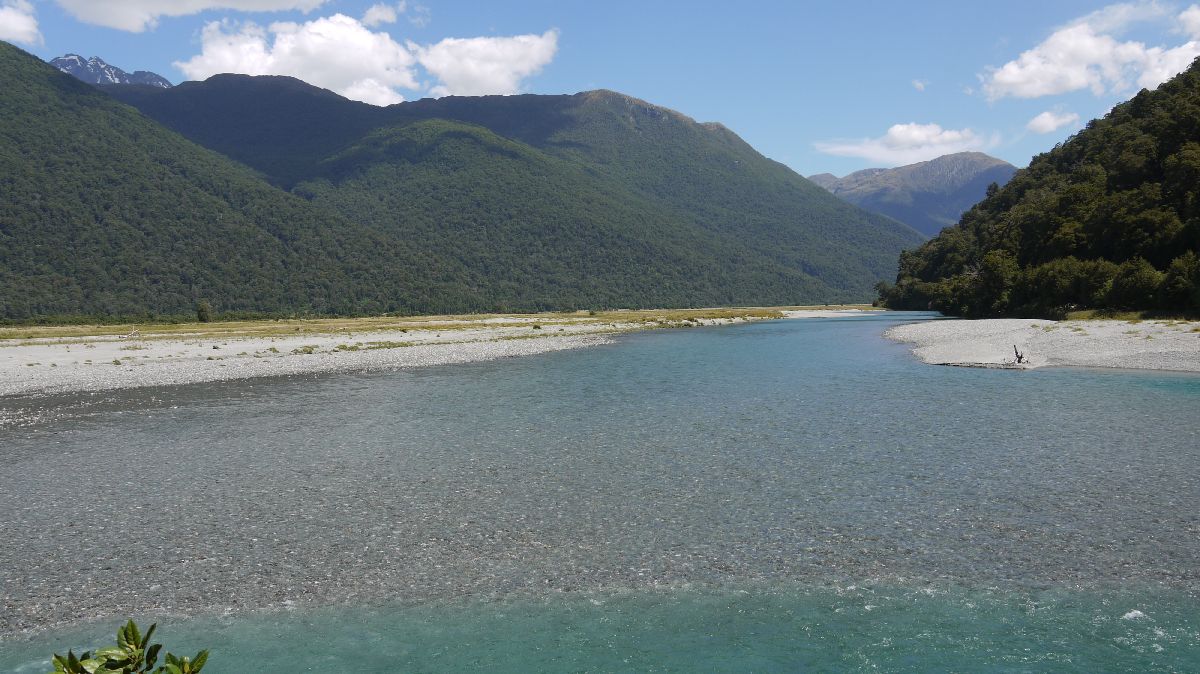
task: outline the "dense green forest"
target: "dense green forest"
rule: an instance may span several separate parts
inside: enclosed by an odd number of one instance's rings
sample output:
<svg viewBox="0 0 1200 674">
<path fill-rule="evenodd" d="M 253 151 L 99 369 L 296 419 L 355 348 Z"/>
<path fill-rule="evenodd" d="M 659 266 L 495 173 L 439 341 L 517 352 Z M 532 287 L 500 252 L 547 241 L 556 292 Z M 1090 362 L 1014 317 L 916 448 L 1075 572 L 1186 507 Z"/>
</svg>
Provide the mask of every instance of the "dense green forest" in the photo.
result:
<svg viewBox="0 0 1200 674">
<path fill-rule="evenodd" d="M 566 96 L 452 97 L 422 100 L 388 108 L 402 119 L 450 119 L 481 126 L 577 165 L 598 181 L 604 180 L 625 193 L 655 203 L 683 227 L 696 229 L 719 240 L 719 246 L 738 251 L 747 250 L 804 272 L 841 291 L 835 295 L 844 300 L 859 298 L 858 288 L 871 277 L 887 278 L 894 272 L 896 259 L 883 251 L 914 245 L 923 238 L 907 226 L 845 204 L 785 166 L 764 157 L 722 124 L 700 124 L 683 115 L 616 92 L 601 90 Z"/>
<path fill-rule="evenodd" d="M 870 299 L 874 282 L 892 276 L 899 251 L 922 240 L 912 229 L 843 203 L 780 164 L 766 159 L 724 127 L 697 123 L 680 114 L 607 90 L 560 96 L 444 97 L 379 108 L 353 102 L 290 78 L 220 75 L 203 82 L 187 82 L 167 92 L 137 87 L 110 88 L 112 94 L 187 137 L 257 169 L 272 182 L 393 239 L 413 255 L 424 255 L 439 279 L 460 279 L 488 296 L 496 307 L 656 306 L 795 303 Z"/>
<path fill-rule="evenodd" d="M 454 98 L 381 108 L 356 103 L 290 78 L 223 76 L 166 90 L 132 87 L 104 91 L 82 83 L 8 44 L 0 44 L 0 251 L 0 321 L 73 316 L 103 319 L 193 314 L 203 300 L 218 313 L 315 314 L 417 313 L 801 303 L 866 299 L 874 282 L 893 273 L 896 254 L 921 240 L 913 230 L 841 202 L 758 153 L 728 131 L 610 92 L 565 96 Z M 145 114 L 114 99 L 110 93 L 142 109 Z"/>
<path fill-rule="evenodd" d="M 1073 309 L 1148 310 L 1200 313 L 1200 116 L 1200 63 L 1198 59 L 1189 69 L 1152 91 L 1144 90 L 1051 151 L 1035 157 L 1029 166 L 963 216 L 959 224 L 914 250 L 902 253 L 896 285 L 881 285 L 880 298 L 889 308 L 932 309 L 963 316 L 1060 316 Z"/>
<path fill-rule="evenodd" d="M 650 199 L 626 193 L 575 166 L 475 126 L 437 119 L 378 130 L 323 164 L 327 177 L 299 183 L 294 192 L 380 231 L 394 234 L 411 255 L 444 261 L 434 273 L 449 282 L 456 279 L 504 297 L 527 297 L 526 308 L 549 309 L 560 307 L 623 306 L 633 300 L 640 306 L 673 306 L 689 295 L 705 305 L 776 303 L 798 296 L 825 297 L 845 294 L 801 271 L 766 257 L 731 236 L 712 235 L 681 226 L 677 218 Z"/>
<path fill-rule="evenodd" d="M 197 302 L 206 298 L 225 311 L 349 313 L 415 309 L 406 298 L 412 272 L 390 264 L 392 243 L 374 232 L 273 187 L 248 169 L 191 143 L 91 87 L 6 44 L 0 43 L 0 186 L 0 318 L 15 319 L 68 315 L 137 316 L 192 313 Z"/>
</svg>

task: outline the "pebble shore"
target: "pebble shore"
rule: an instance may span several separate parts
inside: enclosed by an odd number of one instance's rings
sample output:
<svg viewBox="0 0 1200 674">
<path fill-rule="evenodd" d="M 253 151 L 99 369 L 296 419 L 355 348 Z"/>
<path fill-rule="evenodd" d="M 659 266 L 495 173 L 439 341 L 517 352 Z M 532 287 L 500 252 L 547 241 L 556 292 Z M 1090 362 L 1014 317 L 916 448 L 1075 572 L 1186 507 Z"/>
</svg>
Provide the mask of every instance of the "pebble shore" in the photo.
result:
<svg viewBox="0 0 1200 674">
<path fill-rule="evenodd" d="M 41 394 L 113 390 L 117 389 L 200 383 L 260 377 L 343 372 L 370 372 L 415 367 L 472 362 L 536 354 L 608 343 L 612 340 L 603 336 L 573 335 L 504 341 L 476 341 L 460 343 L 436 343 L 361 351 L 335 351 L 291 353 L 261 357 L 235 356 L 220 362 L 186 357 L 167 361 L 124 364 L 117 367 L 110 362 L 82 367 L 31 367 L 7 371 L 0 385 L 0 395 Z"/>
<path fill-rule="evenodd" d="M 290 334 L 217 336 L 196 334 L 164 336 L 94 336 L 0 341 L 0 397 L 88 392 L 245 379 L 256 377 L 300 375 L 339 372 L 368 372 L 499 359 L 608 344 L 615 334 L 665 327 L 726 325 L 756 319 L 744 317 L 693 319 L 687 321 L 585 322 L 547 318 L 508 317 L 424 322 L 420 328 L 367 332 L 333 331 Z"/>
<path fill-rule="evenodd" d="M 922 362 L 941 365 L 1022 369 L 1071 366 L 1200 372 L 1200 321 L 1131 321 L 1109 320 L 1059 321 L 1020 319 L 986 319 L 982 320 L 940 320 L 897 326 L 884 333 L 887 338 L 914 346 L 912 352 Z M 1021 363 L 1017 363 L 1014 347 L 1022 356 Z"/>
</svg>

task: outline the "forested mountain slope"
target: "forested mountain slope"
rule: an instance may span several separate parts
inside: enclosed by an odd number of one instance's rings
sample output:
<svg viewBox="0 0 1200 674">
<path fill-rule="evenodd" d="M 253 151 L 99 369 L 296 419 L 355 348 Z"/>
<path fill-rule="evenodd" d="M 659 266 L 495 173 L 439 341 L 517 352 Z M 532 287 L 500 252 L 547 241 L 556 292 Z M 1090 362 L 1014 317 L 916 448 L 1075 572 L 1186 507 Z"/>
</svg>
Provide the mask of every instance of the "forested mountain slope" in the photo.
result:
<svg viewBox="0 0 1200 674">
<path fill-rule="evenodd" d="M 9 45 L 0 45 L 0 250 L 0 319 L 23 320 L 65 315 L 97 317 L 179 315 L 206 299 L 220 312 L 333 313 L 510 311 L 585 308 L 799 303 L 864 299 L 875 281 L 892 273 L 897 252 L 921 239 L 902 225 L 844 204 L 777 163 L 768 161 L 723 127 L 697 124 L 684 116 L 607 91 L 567 96 L 455 98 L 378 108 L 356 103 L 289 78 L 225 76 L 168 89 L 125 85 L 100 89 L 88 86 Z M 113 95 L 141 107 L 145 116 L 113 99 Z M 202 148 L 153 120 L 175 128 Z"/>
<path fill-rule="evenodd" d="M 202 82 L 189 81 L 172 88 L 170 96 L 159 96 L 161 89 L 144 86 L 104 86 L 106 92 L 199 144 L 259 170 L 278 184 L 288 187 L 312 173 L 314 163 L 338 151 L 389 120 L 385 109 L 350 100 L 289 77 L 269 76 L 219 75 Z"/>
<path fill-rule="evenodd" d="M 886 215 L 911 226 L 927 236 L 934 236 L 946 227 L 956 224 L 964 212 L 983 199 L 989 184 L 1005 185 L 1017 169 L 1009 163 L 979 152 L 963 152 L 943 156 L 924 162 L 888 169 L 866 169 L 838 178 L 827 173 L 808 177 L 840 198 L 870 211 Z"/>
<path fill-rule="evenodd" d="M 1056 148 L 1037 157 L 1012 180 L 965 215 L 959 223 L 922 246 L 901 256 L 896 286 L 882 288 L 881 298 L 892 308 L 934 308 L 965 316 L 1026 315 L 1059 315 L 1073 308 L 1146 309 L 1200 312 L 1200 96 L 1200 63 L 1198 59 L 1189 69 L 1152 91 L 1144 90 Z"/>
<path fill-rule="evenodd" d="M 406 306 L 406 278 L 410 272 L 390 265 L 390 242 L 374 232 L 270 186 L 246 168 L 186 140 L 86 84 L 7 44 L 0 43 L 0 258 L 0 318 L 19 319 L 57 315 L 115 316 L 180 314 L 193 311 L 197 301 L 206 298 L 225 310 L 340 313 L 397 309 Z"/>
<path fill-rule="evenodd" d="M 268 179 L 436 257 L 451 255 L 484 287 L 490 278 L 515 287 L 532 281 L 518 270 L 533 264 L 562 283 L 582 264 L 569 297 L 594 297 L 628 306 L 673 299 L 672 304 L 782 303 L 863 299 L 877 280 L 894 274 L 895 254 L 921 240 L 910 228 L 843 203 L 780 164 L 767 160 L 722 126 L 699 124 L 675 112 L 605 90 L 564 96 L 449 97 L 373 109 L 289 78 L 224 75 L 161 92 L 143 88 L 112 89 L 111 93 L 186 136 L 262 171 Z M 645 286 L 641 295 L 605 290 Z M 614 268 L 604 282 L 593 274 Z M 687 271 L 677 279 L 673 269 L 680 265 Z"/>
</svg>

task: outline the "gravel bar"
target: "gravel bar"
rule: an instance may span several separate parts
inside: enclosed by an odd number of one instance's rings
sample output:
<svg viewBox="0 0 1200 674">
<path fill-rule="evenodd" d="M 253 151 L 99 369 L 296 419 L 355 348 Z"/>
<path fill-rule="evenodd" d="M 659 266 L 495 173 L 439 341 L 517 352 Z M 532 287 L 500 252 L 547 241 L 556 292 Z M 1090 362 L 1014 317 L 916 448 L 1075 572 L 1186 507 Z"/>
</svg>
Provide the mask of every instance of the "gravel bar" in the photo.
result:
<svg viewBox="0 0 1200 674">
<path fill-rule="evenodd" d="M 1200 321 L 1122 321 L 1116 320 L 1056 321 L 1021 319 L 984 319 L 931 321 L 894 327 L 884 333 L 889 339 L 913 345 L 913 355 L 928 364 L 1023 369 L 1066 366 L 1140 369 L 1200 372 Z M 1023 356 L 1018 364 L 1014 348 Z"/>
</svg>

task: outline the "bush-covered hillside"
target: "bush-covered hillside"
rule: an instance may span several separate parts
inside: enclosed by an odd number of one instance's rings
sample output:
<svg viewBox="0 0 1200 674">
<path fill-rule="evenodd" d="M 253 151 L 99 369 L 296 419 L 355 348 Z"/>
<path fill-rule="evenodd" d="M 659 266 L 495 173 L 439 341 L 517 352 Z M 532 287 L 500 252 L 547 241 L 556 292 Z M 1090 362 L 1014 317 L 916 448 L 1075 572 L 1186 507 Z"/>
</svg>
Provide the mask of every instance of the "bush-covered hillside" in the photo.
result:
<svg viewBox="0 0 1200 674">
<path fill-rule="evenodd" d="M 430 99 L 381 108 L 367 107 L 289 78 L 220 75 L 203 82 L 185 83 L 168 92 L 124 87 L 108 91 L 194 141 L 259 169 L 269 180 L 395 239 L 414 255 L 424 255 L 441 276 L 465 278 L 493 306 L 538 308 L 608 304 L 623 306 L 799 303 L 869 299 L 875 281 L 893 276 L 899 251 L 922 240 L 912 229 L 844 203 L 777 163 L 766 159 L 722 126 L 698 124 L 682 115 L 606 90 L 568 96 L 495 96 Z"/>
<path fill-rule="evenodd" d="M 101 318 L 192 314 L 203 300 L 217 312 L 347 314 L 394 312 L 416 313 L 803 303 L 866 299 L 874 282 L 891 274 L 899 250 L 920 240 L 911 229 L 844 204 L 777 163 L 768 161 L 728 131 L 608 91 L 579 95 L 447 99 L 380 108 L 352 102 L 290 78 L 223 76 L 166 90 L 134 87 L 101 90 L 88 86 L 9 45 L 0 45 L 0 294 L 0 320 L 27 320 L 69 315 Z M 141 107 L 147 116 L 114 100 L 115 96 Z"/>
<path fill-rule="evenodd" d="M 963 217 L 961 222 L 915 250 L 902 253 L 896 285 L 881 287 L 881 299 L 891 308 L 932 308 L 963 316 L 1060 315 L 1073 308 L 1088 308 L 1200 312 L 1200 116 L 1200 61 L 1153 92 L 1144 90 L 1048 153 L 1037 156 L 1029 166 Z"/>
<path fill-rule="evenodd" d="M 421 100 L 388 108 L 402 119 L 449 119 L 482 126 L 563 160 L 633 196 L 652 203 L 681 227 L 719 238 L 721 247 L 737 240 L 739 248 L 803 271 L 841 292 L 834 295 L 842 299 L 860 298 L 859 289 L 895 272 L 895 257 L 886 252 L 917 244 L 922 237 L 907 226 L 842 202 L 780 163 L 765 158 L 734 133 L 720 124 L 698 123 L 677 112 L 612 91 L 598 90 L 567 96 L 452 97 Z"/>
<path fill-rule="evenodd" d="M 0 258 L 0 319 L 25 319 L 58 315 L 119 316 L 187 314 L 205 298 L 223 311 L 350 313 L 398 310 L 410 307 L 410 270 L 390 265 L 392 241 L 269 185 L 246 168 L 187 141 L 86 84 L 7 44 L 0 43 Z"/>
<path fill-rule="evenodd" d="M 323 164 L 323 177 L 300 183 L 294 191 L 359 223 L 396 235 L 399 245 L 410 257 L 443 261 L 435 272 L 439 279 L 479 289 L 496 308 L 517 302 L 523 308 L 543 309 L 601 306 L 674 306 L 688 302 L 706 306 L 789 303 L 802 296 L 821 298 L 846 294 L 797 269 L 764 256 L 735 237 L 700 232 L 680 225 L 678 218 L 650 199 L 631 194 L 573 165 L 476 126 L 434 118 L 378 130 Z"/>
</svg>

